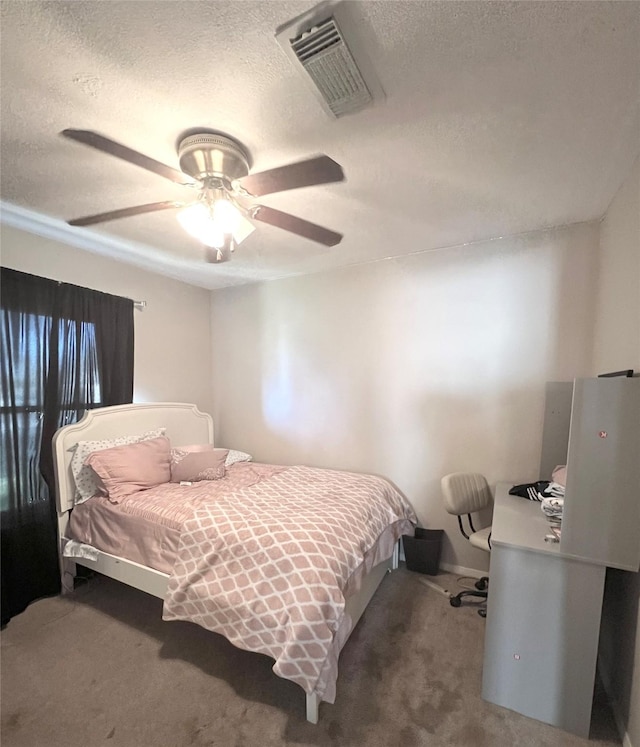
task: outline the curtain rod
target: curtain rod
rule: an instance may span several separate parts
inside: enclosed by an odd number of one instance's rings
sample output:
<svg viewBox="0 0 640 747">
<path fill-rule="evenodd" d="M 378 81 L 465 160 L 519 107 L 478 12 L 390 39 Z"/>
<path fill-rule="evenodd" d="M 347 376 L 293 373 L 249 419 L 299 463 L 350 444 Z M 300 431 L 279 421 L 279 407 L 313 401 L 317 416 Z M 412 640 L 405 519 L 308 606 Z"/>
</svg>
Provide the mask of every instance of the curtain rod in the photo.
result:
<svg viewBox="0 0 640 747">
<path fill-rule="evenodd" d="M 142 311 L 146 308 L 147 302 L 143 300 L 139 301 L 132 299 L 127 299 L 132 301 L 135 309 Z M 57 280 L 59 281 L 54 281 L 60 286 L 67 283 Z M 81 285 L 76 287 L 82 287 Z"/>
</svg>

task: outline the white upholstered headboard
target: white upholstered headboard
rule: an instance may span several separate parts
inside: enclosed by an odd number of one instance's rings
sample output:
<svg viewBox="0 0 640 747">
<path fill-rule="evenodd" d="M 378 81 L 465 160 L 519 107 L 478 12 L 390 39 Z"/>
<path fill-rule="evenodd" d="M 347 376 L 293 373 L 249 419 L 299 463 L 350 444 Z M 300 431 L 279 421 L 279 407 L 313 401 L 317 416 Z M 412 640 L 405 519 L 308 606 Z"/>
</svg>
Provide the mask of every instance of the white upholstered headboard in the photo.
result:
<svg viewBox="0 0 640 747">
<path fill-rule="evenodd" d="M 184 403 L 156 403 L 138 404 L 134 403 L 90 410 L 77 422 L 60 428 L 53 437 L 53 449 L 57 488 L 57 508 L 59 514 L 72 509 L 75 489 L 73 478 L 70 469 L 70 464 L 73 453 L 70 449 L 79 441 L 108 439 L 120 436 L 135 435 L 162 427 L 166 427 L 166 434 L 173 446 L 203 443 L 214 443 L 213 421 L 211 416 L 198 410 L 196 405 Z"/>
</svg>

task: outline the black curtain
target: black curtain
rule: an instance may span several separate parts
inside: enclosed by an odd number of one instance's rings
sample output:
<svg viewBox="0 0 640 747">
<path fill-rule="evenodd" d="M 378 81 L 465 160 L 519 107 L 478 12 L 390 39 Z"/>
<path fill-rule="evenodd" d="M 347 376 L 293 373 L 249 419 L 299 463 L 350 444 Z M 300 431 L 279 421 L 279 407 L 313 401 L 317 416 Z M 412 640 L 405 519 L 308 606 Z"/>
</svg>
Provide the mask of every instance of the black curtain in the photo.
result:
<svg viewBox="0 0 640 747">
<path fill-rule="evenodd" d="M 57 521 L 52 444 L 52 437 L 59 427 L 77 420 L 90 408 L 131 402 L 133 391 L 133 304 L 130 300 L 0 267 L 1 293 L 0 365 L 1 369 L 0 415 L 0 453 L 2 464 L 0 484 L 1 558 L 1 614 L 3 624 L 37 598 L 60 593 L 60 584 L 57 544 Z"/>
</svg>

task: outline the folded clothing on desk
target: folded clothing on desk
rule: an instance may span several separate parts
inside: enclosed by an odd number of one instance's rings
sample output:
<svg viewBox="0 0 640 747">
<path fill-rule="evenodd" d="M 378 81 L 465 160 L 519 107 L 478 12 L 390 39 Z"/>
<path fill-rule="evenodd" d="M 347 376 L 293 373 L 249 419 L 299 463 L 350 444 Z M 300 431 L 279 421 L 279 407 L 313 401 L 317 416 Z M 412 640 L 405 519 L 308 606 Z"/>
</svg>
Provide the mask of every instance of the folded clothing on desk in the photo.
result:
<svg viewBox="0 0 640 747">
<path fill-rule="evenodd" d="M 541 502 L 541 509 L 549 521 L 553 523 L 560 523 L 562 520 L 564 497 L 544 497 Z"/>
</svg>

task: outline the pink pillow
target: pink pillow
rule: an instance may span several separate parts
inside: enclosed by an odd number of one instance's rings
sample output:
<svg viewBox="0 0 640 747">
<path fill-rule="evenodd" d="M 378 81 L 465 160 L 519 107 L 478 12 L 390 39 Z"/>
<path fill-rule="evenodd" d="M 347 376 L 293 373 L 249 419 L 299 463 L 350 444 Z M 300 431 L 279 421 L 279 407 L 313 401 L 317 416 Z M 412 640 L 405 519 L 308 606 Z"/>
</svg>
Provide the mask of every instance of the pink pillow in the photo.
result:
<svg viewBox="0 0 640 747">
<path fill-rule="evenodd" d="M 171 448 L 171 458 L 172 462 L 177 461 L 184 456 L 185 453 L 209 451 L 214 450 L 214 445 L 210 443 L 204 444 L 195 444 Z"/>
<path fill-rule="evenodd" d="M 170 481 L 171 474 L 170 463 L 170 443 L 167 437 L 159 437 L 145 441 L 93 452 L 88 456 L 85 462 L 94 470 L 101 480 L 111 503 L 118 503 L 126 497 L 141 491 Z"/>
<path fill-rule="evenodd" d="M 210 445 L 190 446 L 171 449 L 171 482 L 195 482 L 205 480 L 216 480 L 225 476 L 225 461 L 228 453 L 228 449 L 217 449 Z"/>
</svg>

